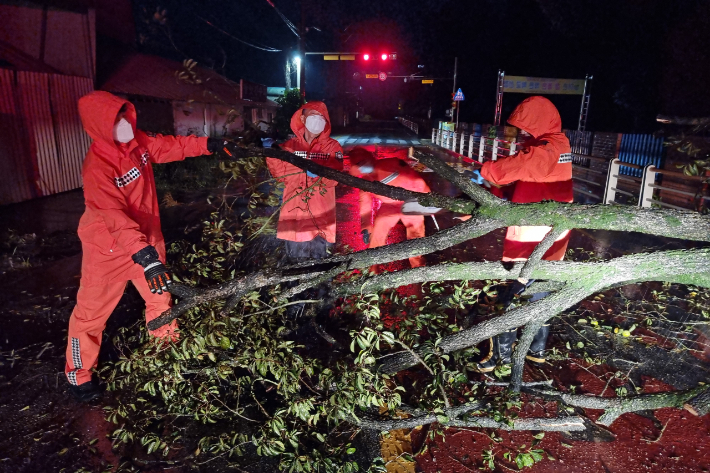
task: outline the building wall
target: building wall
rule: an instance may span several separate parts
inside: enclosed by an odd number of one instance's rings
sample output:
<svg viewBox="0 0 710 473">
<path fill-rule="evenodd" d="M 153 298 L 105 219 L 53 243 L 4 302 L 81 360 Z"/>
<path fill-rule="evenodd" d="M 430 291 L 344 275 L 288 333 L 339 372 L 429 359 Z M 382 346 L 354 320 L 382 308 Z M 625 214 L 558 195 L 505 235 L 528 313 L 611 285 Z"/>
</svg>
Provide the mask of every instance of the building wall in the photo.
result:
<svg viewBox="0 0 710 473">
<path fill-rule="evenodd" d="M 235 117 L 235 112 L 241 114 L 243 109 L 232 109 L 227 106 L 194 102 L 173 101 L 173 112 L 175 135 L 190 135 L 219 137 L 223 136 L 230 137 L 237 137 L 244 128 L 244 123 L 240 115 Z"/>
<path fill-rule="evenodd" d="M 74 76 L 95 78 L 96 51 L 95 46 L 95 11 L 90 9 L 83 13 L 28 6 L 21 6 L 0 4 L 0 17 L 4 26 L 0 29 L 0 40 L 14 47 L 53 68 L 60 73 Z"/>
</svg>

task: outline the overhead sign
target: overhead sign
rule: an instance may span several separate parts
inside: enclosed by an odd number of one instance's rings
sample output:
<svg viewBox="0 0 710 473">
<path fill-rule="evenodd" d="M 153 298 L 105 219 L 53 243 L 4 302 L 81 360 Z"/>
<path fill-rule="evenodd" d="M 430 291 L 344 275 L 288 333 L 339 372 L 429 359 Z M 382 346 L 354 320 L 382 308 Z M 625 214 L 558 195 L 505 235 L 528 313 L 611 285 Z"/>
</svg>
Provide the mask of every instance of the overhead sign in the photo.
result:
<svg viewBox="0 0 710 473">
<path fill-rule="evenodd" d="M 380 72 L 378 76 L 379 80 L 381 81 L 385 81 L 387 78 L 387 73 L 385 72 Z"/>
<path fill-rule="evenodd" d="M 433 84 L 434 82 L 434 80 L 432 79 L 423 79 L 422 82 L 422 84 Z"/>
<path fill-rule="evenodd" d="M 377 79 L 379 77 L 378 74 L 366 74 L 366 79 Z"/>
<path fill-rule="evenodd" d="M 585 79 L 565 79 L 543 78 L 520 76 L 505 76 L 503 82 L 503 92 L 537 94 L 554 94 L 583 95 Z"/>
<path fill-rule="evenodd" d="M 462 91 L 460 87 L 454 96 L 453 100 L 456 101 L 463 101 L 464 99 L 464 95 L 462 92 Z"/>
</svg>

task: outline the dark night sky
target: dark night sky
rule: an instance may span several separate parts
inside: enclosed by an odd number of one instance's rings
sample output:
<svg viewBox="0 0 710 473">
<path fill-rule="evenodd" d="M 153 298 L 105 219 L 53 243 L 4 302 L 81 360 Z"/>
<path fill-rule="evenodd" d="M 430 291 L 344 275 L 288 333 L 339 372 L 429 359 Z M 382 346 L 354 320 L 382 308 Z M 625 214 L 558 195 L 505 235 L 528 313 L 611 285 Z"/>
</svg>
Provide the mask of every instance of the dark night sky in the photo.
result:
<svg viewBox="0 0 710 473">
<path fill-rule="evenodd" d="M 424 73 L 437 77 L 452 77 L 454 57 L 459 61 L 458 84 L 467 96 L 461 110 L 461 121 L 491 122 L 495 103 L 496 71 L 503 68 L 508 75 L 573 78 L 594 74 L 588 129 L 599 131 L 651 131 L 657 128 L 654 118 L 659 113 L 706 117 L 710 112 L 710 27 L 710 2 L 706 0 L 398 0 L 377 1 L 367 0 L 330 1 L 302 0 L 306 26 L 313 26 L 306 35 L 308 51 L 373 51 L 397 49 L 399 60 L 387 69 L 395 73 L 417 73 L 417 64 L 425 65 Z M 297 48 L 297 39 L 267 0 L 134 0 L 138 31 L 146 36 L 142 49 L 179 59 L 191 57 L 236 79 L 240 77 L 273 86 L 285 86 L 284 64 Z M 435 117 L 441 117 L 449 102 L 452 81 L 436 81 L 434 88 L 415 83 L 404 84 L 401 79 L 353 82 L 352 73 L 357 70 L 365 72 L 362 63 L 324 62 L 315 55 L 308 58 L 306 91 L 309 99 L 330 98 L 362 84 L 366 108 L 393 117 L 397 100 L 403 98 L 408 109 L 425 111 L 432 104 Z M 579 97 L 551 96 L 561 110 L 565 127 L 576 128 Z M 298 27 L 303 9 L 299 1 L 271 0 Z M 279 52 L 265 52 L 242 44 L 201 21 L 199 16 L 242 40 L 283 50 Z M 525 96 L 509 93 L 504 99 L 504 112 L 509 111 Z M 150 18 L 157 9 L 167 9 L 165 26 Z"/>
</svg>

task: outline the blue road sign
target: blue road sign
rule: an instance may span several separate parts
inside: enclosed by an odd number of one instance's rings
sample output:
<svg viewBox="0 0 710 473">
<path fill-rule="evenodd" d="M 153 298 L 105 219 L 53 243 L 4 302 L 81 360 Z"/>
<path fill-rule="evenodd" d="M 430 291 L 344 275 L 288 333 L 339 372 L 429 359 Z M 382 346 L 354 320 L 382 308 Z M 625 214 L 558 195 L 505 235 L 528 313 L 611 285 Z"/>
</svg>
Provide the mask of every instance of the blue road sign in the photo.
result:
<svg viewBox="0 0 710 473">
<path fill-rule="evenodd" d="M 460 87 L 454 96 L 453 100 L 456 101 L 461 101 L 465 100 L 464 95 Z"/>
</svg>

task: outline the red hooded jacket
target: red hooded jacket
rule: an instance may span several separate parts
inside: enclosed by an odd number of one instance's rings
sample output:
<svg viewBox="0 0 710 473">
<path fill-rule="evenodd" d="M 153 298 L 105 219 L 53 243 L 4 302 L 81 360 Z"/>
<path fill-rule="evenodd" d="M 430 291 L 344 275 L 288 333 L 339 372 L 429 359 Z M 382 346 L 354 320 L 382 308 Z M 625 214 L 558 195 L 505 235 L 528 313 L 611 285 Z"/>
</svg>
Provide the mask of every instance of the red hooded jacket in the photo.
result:
<svg viewBox="0 0 710 473">
<path fill-rule="evenodd" d="M 571 151 L 569 141 L 562 131 L 560 114 L 549 100 L 539 95 L 528 98 L 518 105 L 507 122 L 529 133 L 533 138 L 521 151 L 510 157 L 485 162 L 480 173 L 486 180 L 499 185 L 514 183 L 511 201 L 518 203 L 530 203 L 551 200 L 562 202 L 573 202 Z M 537 245 L 551 229 L 546 226 L 514 226 L 508 228 L 504 244 L 503 261 L 518 261 L 527 259 Z M 542 258 L 548 260 L 563 260 L 569 239 L 569 231 L 563 233 Z"/>
<path fill-rule="evenodd" d="M 329 242 L 334 244 L 336 232 L 335 189 L 337 182 L 323 178 L 320 184 L 309 193 L 310 197 L 305 201 L 305 195 L 299 195 L 303 190 L 314 184 L 320 178 L 309 178 L 305 171 L 291 164 L 272 158 L 267 158 L 267 165 L 273 177 L 284 183 L 283 204 L 280 213 L 277 231 L 277 239 L 301 242 L 310 241 L 319 235 Z M 296 136 L 283 144 L 280 148 L 293 153 L 302 153 L 304 158 L 312 159 L 319 164 L 338 170 L 342 170 L 342 146 L 335 140 L 330 138 L 331 124 L 326 106 L 323 102 L 311 101 L 302 106 L 291 118 L 291 128 Z M 326 121 L 324 130 L 309 145 L 304 137 L 305 125 L 300 120 L 304 109 L 312 109 L 322 114 Z"/>
<path fill-rule="evenodd" d="M 81 98 L 78 107 L 84 128 L 93 141 L 84 161 L 82 172 L 86 209 L 79 223 L 78 234 L 82 242 L 83 253 L 82 268 L 82 284 L 100 284 L 121 280 L 129 280 L 143 277 L 143 269 L 132 261 L 131 256 L 148 245 L 155 246 L 162 260 L 165 261 L 165 246 L 161 230 L 157 195 L 151 163 L 163 163 L 182 160 L 187 157 L 210 154 L 207 149 L 207 137 L 150 135 L 136 129 L 136 114 L 134 106 L 129 102 L 104 91 L 95 91 Z M 113 138 L 114 121 L 123 105 L 127 106 L 125 117 L 134 129 L 134 139 L 125 144 L 116 143 Z"/>
<path fill-rule="evenodd" d="M 481 170 L 481 175 L 490 182 L 499 185 L 516 184 L 510 201 L 518 203 L 528 203 L 549 200 L 571 203 L 573 199 L 571 159 L 563 159 L 564 163 L 559 163 L 561 156 L 568 156 L 571 152 L 569 141 L 562 131 L 562 125 L 559 113 L 553 104 L 546 97 L 534 96 L 528 98 L 516 107 L 507 122 L 529 133 L 535 139 L 528 142 L 527 146 L 513 156 L 485 162 Z"/>
</svg>

